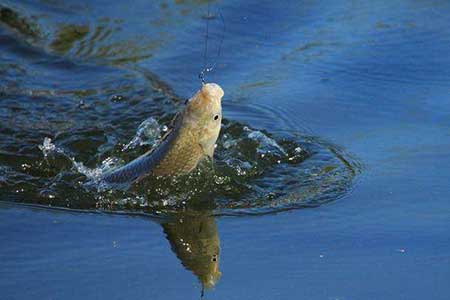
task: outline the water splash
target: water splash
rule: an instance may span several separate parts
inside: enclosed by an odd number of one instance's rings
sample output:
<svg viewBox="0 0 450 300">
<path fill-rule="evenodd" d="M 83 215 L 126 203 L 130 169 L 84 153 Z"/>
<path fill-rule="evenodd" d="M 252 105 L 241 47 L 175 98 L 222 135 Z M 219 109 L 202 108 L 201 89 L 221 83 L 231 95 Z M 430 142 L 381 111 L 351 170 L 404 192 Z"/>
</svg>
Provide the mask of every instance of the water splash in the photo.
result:
<svg viewBox="0 0 450 300">
<path fill-rule="evenodd" d="M 45 137 L 42 145 L 39 145 L 38 147 L 42 152 L 45 158 L 46 158 L 51 154 L 54 152 L 58 151 L 57 150 L 56 146 L 53 144 L 51 138 L 47 137 Z"/>
<path fill-rule="evenodd" d="M 135 149 L 138 146 L 148 145 L 152 148 L 156 147 L 159 143 L 161 138 L 161 133 L 168 131 L 167 126 L 160 126 L 157 120 L 151 117 L 142 122 L 139 126 L 134 137 L 125 145 L 123 146 L 122 151 L 126 151 L 131 149 Z"/>
<path fill-rule="evenodd" d="M 98 167 L 94 168 L 89 168 L 84 165 L 83 162 L 78 162 L 75 158 L 68 154 L 65 150 L 61 148 L 56 146 L 49 137 L 45 137 L 42 145 L 38 146 L 41 151 L 46 159 L 52 155 L 57 154 L 61 155 L 67 159 L 70 160 L 75 171 L 84 175 L 91 181 L 98 183 L 100 182 L 103 175 L 105 173 L 119 165 L 120 160 L 118 158 L 110 157 L 104 159 Z"/>
<path fill-rule="evenodd" d="M 159 215 L 171 214 L 188 207 L 207 206 L 214 214 L 221 215 L 262 214 L 295 208 L 312 207 L 338 199 L 351 188 L 353 179 L 358 172 L 358 163 L 336 147 L 311 137 L 305 137 L 297 141 L 286 139 L 278 139 L 266 133 L 231 122 L 226 122 L 216 150 L 215 168 L 211 170 L 210 165 L 203 165 L 194 172 L 185 176 L 166 178 L 157 178 L 149 177 L 145 180 L 124 190 L 114 190 L 102 183 L 101 178 L 104 173 L 124 163 L 119 152 L 117 157 L 110 154 L 95 167 L 90 168 L 74 158 L 61 148 L 55 145 L 50 138 L 45 138 L 40 148 L 46 160 L 62 156 L 72 163 L 72 173 L 62 170 L 39 192 L 45 201 L 54 205 L 75 208 L 85 207 L 99 209 L 129 211 L 139 211 Z M 87 179 L 81 181 L 77 174 L 83 174 Z M 259 132 L 256 138 L 252 138 L 252 132 Z M 260 152 L 270 145 L 270 151 Z M 67 192 L 71 192 L 69 202 Z M 139 150 L 140 146 L 136 146 L 135 150 Z"/>
<path fill-rule="evenodd" d="M 286 156 L 288 155 L 284 149 L 273 139 L 269 137 L 265 134 L 262 132 L 257 130 L 253 130 L 245 126 L 244 131 L 248 132 L 248 133 L 247 137 L 254 140 L 258 142 L 258 146 L 257 149 L 258 153 L 262 154 L 273 153 L 280 155 Z"/>
<path fill-rule="evenodd" d="M 45 189 L 45 193 L 52 196 L 51 200 L 55 202 L 61 197 L 60 190 L 67 190 L 67 184 L 80 195 L 80 190 L 72 180 L 82 184 L 84 201 L 97 209 L 136 211 L 143 211 L 158 215 L 171 213 L 193 205 L 208 206 L 214 214 L 259 214 L 294 208 L 317 206 L 341 197 L 350 187 L 358 168 L 357 164 L 344 153 L 337 148 L 311 137 L 305 137 L 298 140 L 276 138 L 267 133 L 233 122 L 225 122 L 216 149 L 215 167 L 205 163 L 194 172 L 184 176 L 165 178 L 148 177 L 137 184 L 117 189 L 113 189 L 101 180 L 104 173 L 123 164 L 122 155 L 131 155 L 127 161 L 139 156 L 145 148 L 157 146 L 161 140 L 161 133 L 165 129 L 155 119 L 150 118 L 142 122 L 129 142 L 113 155 L 109 154 L 94 167 L 88 167 L 54 144 L 50 138 L 45 138 L 40 148 L 46 160 L 54 154 L 62 155 L 71 162 L 73 172 L 86 176 L 87 180 L 80 182 L 80 179 L 55 179 L 64 182 L 63 188 L 53 184 Z M 78 208 L 77 203 L 71 202 L 68 207 Z M 86 188 L 92 188 L 86 193 Z"/>
</svg>

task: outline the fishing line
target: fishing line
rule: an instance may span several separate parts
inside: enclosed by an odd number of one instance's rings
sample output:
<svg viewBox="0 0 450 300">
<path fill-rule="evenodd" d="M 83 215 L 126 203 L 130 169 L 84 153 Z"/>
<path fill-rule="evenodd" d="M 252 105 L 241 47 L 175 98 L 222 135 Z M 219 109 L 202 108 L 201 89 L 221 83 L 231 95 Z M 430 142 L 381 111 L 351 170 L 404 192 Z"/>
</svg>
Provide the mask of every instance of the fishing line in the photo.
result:
<svg viewBox="0 0 450 300">
<path fill-rule="evenodd" d="M 209 27 L 209 21 L 212 17 L 210 13 L 210 1 L 208 1 L 207 11 L 206 22 L 205 46 L 204 51 L 204 61 L 203 68 L 199 74 L 198 76 L 202 83 L 203 84 L 207 83 L 206 82 L 205 80 L 207 73 L 212 72 L 215 68 L 218 60 L 221 54 L 221 50 L 225 36 L 226 27 L 225 25 L 225 21 L 223 15 L 219 12 L 218 14 L 221 20 L 223 27 L 222 35 L 221 36 L 217 54 L 216 61 L 212 66 L 208 66 L 208 58 L 207 60 L 208 53 L 208 49 Z"/>
<path fill-rule="evenodd" d="M 210 1 L 208 0 L 208 12 L 206 16 L 206 25 L 205 44 L 205 51 L 203 54 L 203 69 L 200 73 L 199 76 L 202 81 L 203 84 L 205 84 L 204 75 L 205 77 L 205 73 L 212 71 L 208 69 L 208 42 L 209 28 L 210 8 Z"/>
</svg>

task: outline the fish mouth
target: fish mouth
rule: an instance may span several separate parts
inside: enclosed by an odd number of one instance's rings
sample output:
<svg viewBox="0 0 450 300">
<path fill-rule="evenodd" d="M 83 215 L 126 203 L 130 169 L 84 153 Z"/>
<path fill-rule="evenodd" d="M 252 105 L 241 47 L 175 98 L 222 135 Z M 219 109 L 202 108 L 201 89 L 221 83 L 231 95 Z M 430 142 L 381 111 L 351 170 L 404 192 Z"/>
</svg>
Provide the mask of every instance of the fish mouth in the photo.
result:
<svg viewBox="0 0 450 300">
<path fill-rule="evenodd" d="M 222 97 L 224 96 L 224 92 L 222 88 L 218 84 L 214 83 L 205 83 L 199 91 L 192 97 L 185 102 L 186 105 L 193 107 L 196 109 L 200 109 L 202 107 L 210 107 L 211 104 L 220 106 Z"/>
<path fill-rule="evenodd" d="M 205 97 L 210 98 L 220 99 L 224 96 L 224 92 L 223 90 L 218 84 L 214 83 L 207 83 L 202 86 L 201 92 Z"/>
</svg>

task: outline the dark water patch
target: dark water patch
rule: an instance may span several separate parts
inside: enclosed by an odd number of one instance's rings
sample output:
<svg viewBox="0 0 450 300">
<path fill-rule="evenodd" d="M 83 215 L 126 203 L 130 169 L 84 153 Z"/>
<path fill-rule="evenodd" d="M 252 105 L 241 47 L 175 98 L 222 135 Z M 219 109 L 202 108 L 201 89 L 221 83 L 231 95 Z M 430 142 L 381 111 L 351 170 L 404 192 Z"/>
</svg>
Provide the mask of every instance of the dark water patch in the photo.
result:
<svg viewBox="0 0 450 300">
<path fill-rule="evenodd" d="M 38 25 L 31 20 L 27 19 L 28 18 L 22 16 L 16 11 L 8 7 L 0 5 L 0 24 L 2 23 L 13 30 L 17 31 L 19 33 L 31 38 L 37 38 L 41 35 L 41 31 Z"/>
<path fill-rule="evenodd" d="M 39 47 L 50 53 L 67 56 L 73 60 L 84 61 L 94 61 L 98 63 L 119 65 L 132 64 L 150 59 L 166 45 L 172 41 L 174 32 L 192 18 L 200 19 L 203 11 L 198 8 L 206 8 L 207 2 L 203 1 L 177 1 L 173 2 L 159 1 L 150 2 L 140 1 L 136 2 L 131 6 L 121 2 L 105 3 L 103 7 L 98 1 L 94 3 L 67 0 L 63 1 L 41 1 L 22 1 L 18 3 L 7 1 L 2 6 L 3 12 L 1 22 L 8 28 L 16 32 L 25 40 L 31 44 Z"/>
<path fill-rule="evenodd" d="M 84 38 L 89 32 L 89 27 L 85 25 L 77 25 L 79 26 L 74 25 L 70 26 L 71 25 L 64 25 L 58 32 L 56 38 L 52 42 L 50 46 L 55 52 L 64 54 L 74 47 L 74 43 L 79 40 Z"/>
</svg>

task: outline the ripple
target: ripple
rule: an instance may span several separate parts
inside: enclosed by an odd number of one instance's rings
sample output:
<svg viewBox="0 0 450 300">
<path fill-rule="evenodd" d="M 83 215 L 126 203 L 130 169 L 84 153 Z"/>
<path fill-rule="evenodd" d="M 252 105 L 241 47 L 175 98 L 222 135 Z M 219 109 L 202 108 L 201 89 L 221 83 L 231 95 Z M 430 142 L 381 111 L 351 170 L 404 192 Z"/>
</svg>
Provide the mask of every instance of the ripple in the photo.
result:
<svg viewBox="0 0 450 300">
<path fill-rule="evenodd" d="M 359 163 L 341 148 L 304 132 L 266 131 L 232 120 L 224 120 L 213 166 L 206 162 L 194 172 L 186 176 L 170 178 L 150 178 L 127 189 L 113 190 L 98 183 L 102 173 L 114 167 L 122 165 L 157 146 L 170 121 L 183 102 L 172 90 L 152 73 L 138 68 L 128 69 L 85 64 L 49 54 L 42 50 L 21 42 L 17 38 L 0 32 L 2 40 L 0 70 L 4 78 L 0 86 L 2 105 L 0 112 L 0 185 L 2 192 L 0 200 L 79 210 L 136 213 L 142 213 L 154 216 L 165 216 L 189 208 L 209 211 L 215 215 L 248 215 L 272 213 L 290 209 L 315 207 L 339 199 L 351 190 L 354 180 L 361 169 Z M 268 116 L 267 124 L 277 122 L 283 129 L 292 128 L 292 120 L 285 119 L 280 107 L 248 107 Z M 63 43 L 57 47 L 66 47 Z"/>
<path fill-rule="evenodd" d="M 359 162 L 334 145 L 324 142 L 317 138 L 305 136 L 297 141 L 275 138 L 266 132 L 253 129 L 242 124 L 225 120 L 221 137 L 218 143 L 215 167 L 205 164 L 189 175 L 170 178 L 149 178 L 125 190 L 112 190 L 99 181 L 103 173 L 126 162 L 119 156 L 110 156 L 98 166 L 90 168 L 69 155 L 66 151 L 46 138 L 40 148 L 50 168 L 56 168 L 55 160 L 65 159 L 72 164 L 72 168 L 63 167 L 43 186 L 34 186 L 39 192 L 42 204 L 80 209 L 100 209 L 110 211 L 140 212 L 156 216 L 169 215 L 185 209 L 209 210 L 215 215 L 255 215 L 271 213 L 292 209 L 316 207 L 340 198 L 350 191 L 355 177 L 362 170 Z M 123 151 L 137 151 L 134 149 L 128 148 Z M 142 125 L 136 132 L 142 131 Z M 150 136 L 149 140 L 154 140 L 154 136 Z"/>
</svg>

